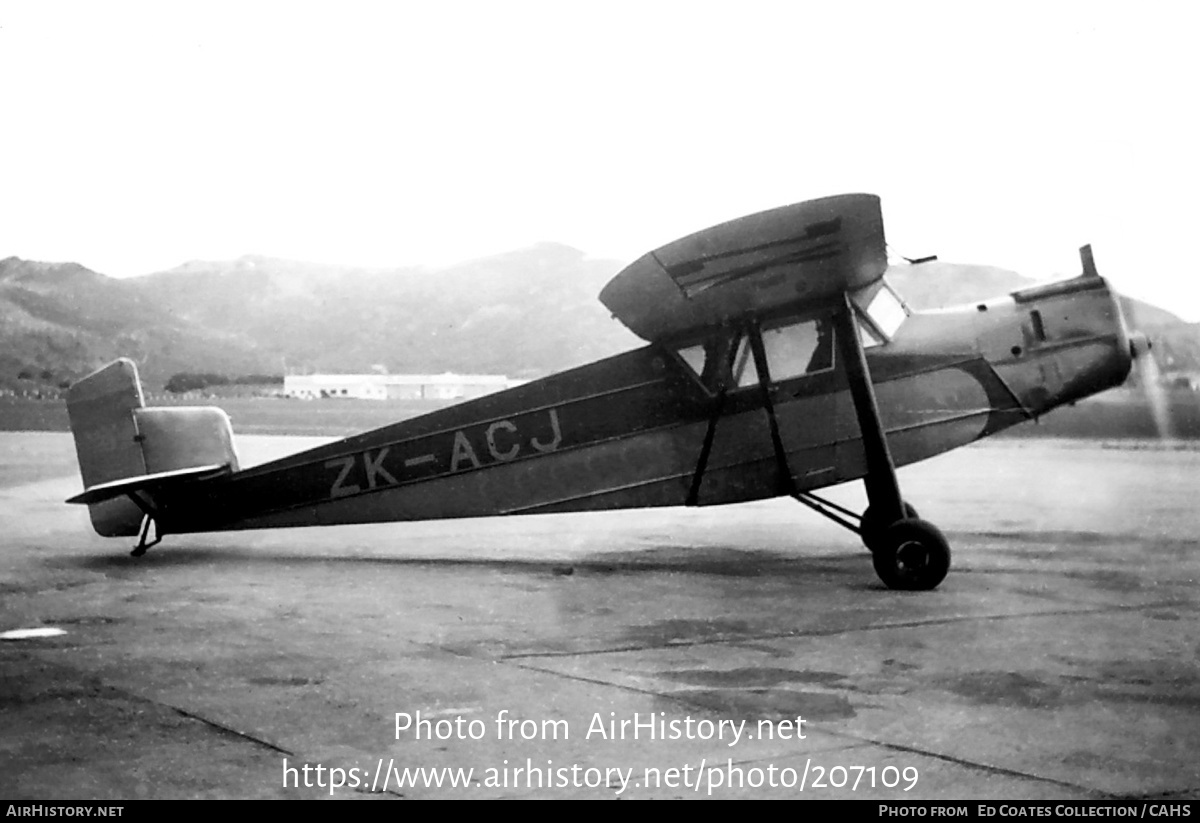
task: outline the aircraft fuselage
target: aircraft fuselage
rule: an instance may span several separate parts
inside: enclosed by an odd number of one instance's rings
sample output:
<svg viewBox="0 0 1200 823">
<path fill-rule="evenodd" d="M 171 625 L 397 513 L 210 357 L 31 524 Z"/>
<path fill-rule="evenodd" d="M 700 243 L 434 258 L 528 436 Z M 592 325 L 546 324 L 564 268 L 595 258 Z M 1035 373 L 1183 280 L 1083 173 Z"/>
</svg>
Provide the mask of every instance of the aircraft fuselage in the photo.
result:
<svg viewBox="0 0 1200 823">
<path fill-rule="evenodd" d="M 863 477 L 866 469 L 862 439 L 839 347 L 831 344 L 833 307 L 807 304 L 791 313 L 786 309 L 684 340 L 653 345 L 244 471 L 185 495 L 162 495 L 159 524 L 166 533 L 663 506 L 724 504 L 807 491 Z M 871 378 L 893 460 L 899 466 L 928 458 L 1122 382 L 1130 370 L 1130 345 L 1115 297 L 1103 279 L 1087 276 L 956 309 L 911 313 L 885 342 L 866 311 L 856 309 Z M 749 344 L 756 336 L 772 375 L 765 382 L 743 372 L 754 367 Z"/>
</svg>

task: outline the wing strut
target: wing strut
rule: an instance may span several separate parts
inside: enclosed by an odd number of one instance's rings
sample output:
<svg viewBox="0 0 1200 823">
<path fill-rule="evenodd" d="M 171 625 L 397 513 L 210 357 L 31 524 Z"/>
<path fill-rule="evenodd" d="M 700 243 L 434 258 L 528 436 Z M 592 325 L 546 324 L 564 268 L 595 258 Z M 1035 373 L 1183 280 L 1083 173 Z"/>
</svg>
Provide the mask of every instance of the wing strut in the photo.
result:
<svg viewBox="0 0 1200 823">
<path fill-rule="evenodd" d="M 716 428 L 723 413 L 725 403 L 729 390 L 729 385 L 723 378 L 717 396 L 713 404 L 713 410 L 709 420 L 704 439 L 685 505 L 694 506 L 698 504 L 700 490 L 715 437 Z M 719 375 L 730 375 L 737 353 L 736 339 L 729 341 L 728 351 L 724 353 L 724 363 Z"/>
<path fill-rule="evenodd" d="M 767 413 L 770 432 L 778 469 L 777 490 L 779 494 L 794 496 L 798 493 L 788 462 L 781 435 L 770 389 L 770 377 L 768 364 L 759 328 L 755 325 L 746 329 L 744 333 L 750 345 L 759 382 L 763 405 Z M 687 499 L 685 504 L 691 506 L 697 505 L 701 485 L 711 451 L 717 425 L 723 412 L 728 386 L 723 385 L 715 400 Z M 736 335 L 729 349 L 723 374 L 730 375 L 739 348 Z"/>
<path fill-rule="evenodd" d="M 710 455 L 715 435 L 716 428 L 722 414 L 727 391 L 723 386 L 713 404 L 713 411 L 709 419 L 704 439 L 685 504 L 690 507 L 698 504 L 699 494 L 704 475 Z"/>
<path fill-rule="evenodd" d="M 777 490 L 780 494 L 795 496 L 797 491 L 782 440 L 770 388 L 770 377 L 767 359 L 759 325 L 755 324 L 748 332 L 752 352 L 759 380 L 762 399 L 768 418 L 770 432 L 778 469 Z"/>
<path fill-rule="evenodd" d="M 894 465 L 882 424 L 865 354 L 859 334 L 853 308 L 847 295 L 843 292 L 843 307 L 834 314 L 835 333 L 841 353 L 857 417 L 867 464 L 867 473 L 864 479 L 869 503 L 874 514 L 882 518 L 883 522 L 892 523 L 904 518 L 905 512 Z"/>
</svg>

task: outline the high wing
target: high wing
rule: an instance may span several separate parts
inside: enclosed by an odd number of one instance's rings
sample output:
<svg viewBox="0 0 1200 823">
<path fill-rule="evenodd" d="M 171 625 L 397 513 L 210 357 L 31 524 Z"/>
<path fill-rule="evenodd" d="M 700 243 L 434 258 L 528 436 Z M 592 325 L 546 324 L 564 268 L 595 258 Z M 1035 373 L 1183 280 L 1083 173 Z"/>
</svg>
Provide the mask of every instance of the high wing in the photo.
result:
<svg viewBox="0 0 1200 823">
<path fill-rule="evenodd" d="M 601 292 L 600 301 L 629 329 L 647 341 L 655 341 L 726 323 L 747 314 L 799 302 L 819 302 L 879 281 L 888 265 L 879 197 L 869 194 L 846 194 L 790 205 L 736 219 L 688 236 L 646 254 L 617 274 Z"/>
</svg>

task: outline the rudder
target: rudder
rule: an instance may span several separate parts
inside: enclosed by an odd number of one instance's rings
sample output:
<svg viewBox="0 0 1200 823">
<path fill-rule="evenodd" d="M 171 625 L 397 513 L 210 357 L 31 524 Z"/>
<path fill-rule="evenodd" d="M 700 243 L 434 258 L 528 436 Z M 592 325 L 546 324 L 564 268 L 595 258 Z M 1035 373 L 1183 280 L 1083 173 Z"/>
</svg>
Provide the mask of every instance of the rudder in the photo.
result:
<svg viewBox="0 0 1200 823">
<path fill-rule="evenodd" d="M 81 474 L 85 488 L 116 480 L 148 473 L 139 441 L 134 411 L 145 406 L 136 366 L 131 360 L 122 358 L 102 368 L 72 385 L 67 394 L 67 408 Z M 96 532 L 103 536 L 129 536 L 138 534 L 144 512 L 126 496 L 88 505 L 91 521 Z"/>
</svg>

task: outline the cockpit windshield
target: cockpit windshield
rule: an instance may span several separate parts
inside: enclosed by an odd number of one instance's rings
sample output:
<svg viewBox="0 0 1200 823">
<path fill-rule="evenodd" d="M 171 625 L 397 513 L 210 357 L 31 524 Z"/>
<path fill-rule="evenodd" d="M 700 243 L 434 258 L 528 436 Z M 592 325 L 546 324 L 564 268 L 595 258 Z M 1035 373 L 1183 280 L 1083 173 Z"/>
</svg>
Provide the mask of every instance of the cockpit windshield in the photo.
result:
<svg viewBox="0 0 1200 823">
<path fill-rule="evenodd" d="M 888 339 L 893 337 L 908 316 L 908 312 L 903 303 L 885 281 L 867 301 L 868 291 L 854 295 L 854 302 L 870 319 L 876 329 Z"/>
</svg>

